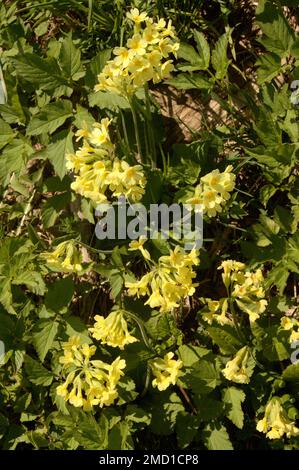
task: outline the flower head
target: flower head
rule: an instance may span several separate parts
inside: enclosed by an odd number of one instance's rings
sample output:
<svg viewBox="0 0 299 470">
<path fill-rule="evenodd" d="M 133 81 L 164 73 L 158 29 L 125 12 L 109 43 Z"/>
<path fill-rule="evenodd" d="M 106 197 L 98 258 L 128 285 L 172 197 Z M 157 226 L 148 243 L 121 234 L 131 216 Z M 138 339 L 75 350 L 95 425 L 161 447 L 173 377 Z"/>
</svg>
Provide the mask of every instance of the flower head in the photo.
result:
<svg viewBox="0 0 299 470">
<path fill-rule="evenodd" d="M 173 359 L 174 355 L 171 351 L 162 358 L 157 358 L 150 363 L 150 366 L 155 377 L 152 382 L 153 387 L 157 387 L 159 391 L 163 391 L 171 385 L 175 385 L 181 369 L 183 365 L 182 361 Z"/>
<path fill-rule="evenodd" d="M 128 332 L 128 326 L 126 321 L 124 317 L 124 312 L 121 310 L 114 310 L 105 318 L 102 316 L 96 315 L 95 318 L 96 321 L 93 327 L 88 329 L 94 338 L 100 341 L 104 344 L 122 349 L 128 344 L 134 343 L 138 340 Z"/>
<path fill-rule="evenodd" d="M 249 383 L 250 377 L 248 370 L 249 348 L 245 346 L 237 352 L 235 356 L 232 360 L 228 361 L 225 367 L 222 372 L 226 379 L 232 381 L 236 383 L 245 384 Z"/>
<path fill-rule="evenodd" d="M 119 357 L 109 364 L 99 360 L 90 360 L 96 351 L 96 347 L 85 343 L 81 345 L 79 337 L 72 337 L 68 342 L 64 344 L 64 355 L 60 358 L 60 362 L 63 366 L 63 370 L 66 374 L 66 378 L 65 382 L 56 388 L 56 393 L 75 407 L 82 407 L 87 412 L 97 405 L 101 407 L 110 405 L 114 403 L 118 396 L 117 385 L 121 377 L 124 375 L 123 370 L 126 365 L 125 361 Z"/>
<path fill-rule="evenodd" d="M 281 404 L 279 398 L 274 397 L 266 405 L 264 417 L 258 421 L 256 428 L 259 432 L 264 432 L 269 439 L 281 439 L 284 435 L 284 434 L 288 437 L 295 436 L 299 436 L 299 429 L 295 425 L 288 417 Z"/>
</svg>

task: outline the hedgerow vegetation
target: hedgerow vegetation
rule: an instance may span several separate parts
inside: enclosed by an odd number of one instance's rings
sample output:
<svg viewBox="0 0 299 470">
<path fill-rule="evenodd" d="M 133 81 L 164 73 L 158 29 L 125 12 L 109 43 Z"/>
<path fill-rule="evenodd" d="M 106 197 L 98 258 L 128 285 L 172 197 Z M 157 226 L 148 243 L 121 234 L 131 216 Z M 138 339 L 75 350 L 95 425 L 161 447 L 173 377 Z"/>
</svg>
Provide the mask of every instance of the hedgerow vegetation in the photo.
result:
<svg viewBox="0 0 299 470">
<path fill-rule="evenodd" d="M 249 449 L 298 449 L 299 333 L 298 296 L 299 253 L 298 132 L 299 78 L 298 1 L 232 0 L 96 0 L 4 0 L 0 8 L 0 333 L 1 347 L 0 386 L 0 440 L 2 449 Z M 189 250 L 171 227 L 169 236 L 99 239 L 94 230 L 102 215 L 95 211 L 100 203 L 116 209 L 120 197 L 125 195 L 128 206 L 141 202 L 148 211 L 153 204 L 203 205 L 203 245 Z M 189 123 L 178 115 L 182 106 Z"/>
</svg>

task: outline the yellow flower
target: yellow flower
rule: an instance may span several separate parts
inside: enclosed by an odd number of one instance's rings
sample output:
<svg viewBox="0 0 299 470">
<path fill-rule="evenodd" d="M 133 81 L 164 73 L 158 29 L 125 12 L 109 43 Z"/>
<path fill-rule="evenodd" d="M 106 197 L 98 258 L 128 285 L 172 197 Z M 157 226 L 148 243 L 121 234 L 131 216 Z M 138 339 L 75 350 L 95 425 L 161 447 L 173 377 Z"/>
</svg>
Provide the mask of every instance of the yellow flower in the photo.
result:
<svg viewBox="0 0 299 470">
<path fill-rule="evenodd" d="M 89 359 L 96 353 L 96 347 L 86 344 L 80 344 L 80 337 L 72 337 L 68 342 L 64 344 L 64 355 L 60 359 L 60 363 L 63 364 L 63 369 L 68 373 L 65 382 L 56 388 L 56 393 L 75 407 L 81 407 L 86 411 L 90 411 L 94 406 L 99 405 L 100 407 L 112 405 L 118 397 L 117 386 L 120 379 L 124 374 L 123 371 L 126 365 L 125 361 L 119 357 L 114 360 L 112 364 L 108 364 L 102 361 Z"/>
<path fill-rule="evenodd" d="M 124 317 L 124 312 L 121 310 L 114 310 L 105 318 L 102 316 L 96 315 L 95 318 L 96 321 L 93 328 L 88 328 L 94 338 L 100 341 L 104 344 L 122 349 L 128 344 L 135 343 L 133 342 L 139 341 L 128 332 L 128 326 L 126 321 Z"/>
<path fill-rule="evenodd" d="M 281 318 L 281 326 L 286 330 L 292 330 L 295 325 L 297 325 L 298 322 L 294 318 L 285 316 Z"/>
<path fill-rule="evenodd" d="M 71 154 L 67 155 L 67 168 L 74 171 L 75 175 L 75 179 L 71 184 L 71 189 L 86 198 L 91 199 L 94 204 L 107 203 L 106 191 L 109 189 L 113 197 L 125 196 L 132 202 L 138 202 L 142 197 L 145 191 L 146 179 L 141 165 L 130 166 L 127 162 L 118 160 L 114 155 L 114 148 L 109 135 L 109 126 L 112 121 L 107 118 L 103 118 L 100 123 L 95 123 L 87 138 L 83 141 L 83 146 L 76 151 L 75 155 Z M 69 259 L 66 259 L 64 264 L 66 269 L 69 267 Z"/>
<path fill-rule="evenodd" d="M 285 316 L 281 318 L 281 325 L 284 329 L 285 330 L 290 331 L 290 334 L 289 341 L 291 344 L 297 341 L 299 341 L 299 322 L 297 319 L 290 317 Z"/>
<path fill-rule="evenodd" d="M 116 56 L 114 60 L 115 64 L 124 68 L 128 67 L 133 56 L 133 51 L 128 49 L 124 47 L 118 47 L 114 48 L 113 52 Z"/>
<path fill-rule="evenodd" d="M 226 298 L 218 300 L 206 299 L 207 305 L 202 315 L 204 320 L 211 324 L 215 321 L 221 325 L 229 324 L 233 323 L 231 319 L 226 316 L 228 309 L 228 300 L 229 299 Z"/>
<path fill-rule="evenodd" d="M 98 83 L 95 87 L 95 91 L 109 91 L 121 95 L 127 99 L 141 87 L 151 80 L 156 83 L 169 76 L 174 67 L 169 55 L 173 54 L 175 56 L 179 48 L 179 44 L 175 36 L 174 30 L 170 21 L 166 27 L 166 22 L 162 19 L 155 23 L 153 19 L 147 18 L 146 13 L 141 13 L 136 9 L 132 9 L 128 17 L 134 21 L 134 33 L 132 37 L 128 39 L 126 47 L 118 47 L 114 49 L 114 58 L 106 63 L 105 67 L 98 76 Z M 140 25 L 146 20 L 146 26 Z"/>
<path fill-rule="evenodd" d="M 226 379 L 232 381 L 236 383 L 244 384 L 248 384 L 250 380 L 250 377 L 247 369 L 248 365 L 249 353 L 249 347 L 245 346 L 237 352 L 235 356 L 232 360 L 228 361 L 225 367 L 222 372 Z"/>
<path fill-rule="evenodd" d="M 132 38 L 128 39 L 127 43 L 127 47 L 136 54 L 143 56 L 146 52 L 146 49 L 147 43 L 142 37 L 140 34 L 135 34 Z"/>
<path fill-rule="evenodd" d="M 140 251 L 145 259 L 150 260 L 151 258 L 149 251 L 145 249 L 143 245 L 144 245 L 147 240 L 145 237 L 141 237 L 137 240 L 133 240 L 129 243 L 129 247 L 128 249 L 129 251 L 133 251 L 140 250 Z"/>
<path fill-rule="evenodd" d="M 267 404 L 265 410 L 265 414 L 263 418 L 258 421 L 256 428 L 259 432 L 264 432 L 269 439 L 281 439 L 285 433 L 288 438 L 299 435 L 299 429 L 295 425 L 288 417 L 281 404 L 279 398 L 273 397 Z"/>
<path fill-rule="evenodd" d="M 140 11 L 136 8 L 132 8 L 127 14 L 127 18 L 128 18 L 134 22 L 134 23 L 139 24 L 147 19 L 147 13 L 145 12 L 138 12 Z"/>
<path fill-rule="evenodd" d="M 58 245 L 53 252 L 46 252 L 41 254 L 41 256 L 46 262 L 50 266 L 54 269 L 60 271 L 68 273 L 69 272 L 74 272 L 78 274 L 83 274 L 82 260 L 82 256 L 76 246 L 74 240 L 62 242 Z"/>
<path fill-rule="evenodd" d="M 159 391 L 163 391 L 167 389 L 171 385 L 175 385 L 180 373 L 180 369 L 182 368 L 183 364 L 181 360 L 177 360 L 173 359 L 174 355 L 171 351 L 162 358 L 157 358 L 150 363 L 153 374 L 155 377 L 152 382 L 153 387 L 157 387 Z"/>
<path fill-rule="evenodd" d="M 108 128 L 111 122 L 112 121 L 107 118 L 103 118 L 100 123 L 95 123 L 91 132 L 89 138 L 91 144 L 97 146 L 101 146 L 110 143 L 110 139 L 109 135 Z"/>
<path fill-rule="evenodd" d="M 198 204 L 202 205 L 203 213 L 206 213 L 210 217 L 214 217 L 221 212 L 225 203 L 230 197 L 230 192 L 232 192 L 235 186 L 235 176 L 232 172 L 233 167 L 230 164 L 222 173 L 217 169 L 200 178 L 200 183 L 195 188 L 193 197 L 189 198 L 186 202 L 193 205 Z"/>
<path fill-rule="evenodd" d="M 89 130 L 87 126 L 86 122 L 83 122 L 83 126 L 82 129 L 78 129 L 75 134 L 76 138 L 77 137 L 76 141 L 78 142 L 81 138 L 85 138 L 89 137 Z"/>
<path fill-rule="evenodd" d="M 187 255 L 182 248 L 177 246 L 175 250 L 171 250 L 169 255 L 160 257 L 157 266 L 151 271 L 142 277 L 139 281 L 133 282 L 126 282 L 125 285 L 128 289 L 128 295 L 133 296 L 135 295 L 140 296 L 149 295 L 148 300 L 144 303 L 149 305 L 153 308 L 160 307 L 160 312 L 168 312 L 178 307 L 183 299 L 194 294 L 196 285 L 193 282 L 194 277 L 196 276 L 193 270 L 193 265 L 197 265 L 199 261 L 195 249 Z"/>
</svg>

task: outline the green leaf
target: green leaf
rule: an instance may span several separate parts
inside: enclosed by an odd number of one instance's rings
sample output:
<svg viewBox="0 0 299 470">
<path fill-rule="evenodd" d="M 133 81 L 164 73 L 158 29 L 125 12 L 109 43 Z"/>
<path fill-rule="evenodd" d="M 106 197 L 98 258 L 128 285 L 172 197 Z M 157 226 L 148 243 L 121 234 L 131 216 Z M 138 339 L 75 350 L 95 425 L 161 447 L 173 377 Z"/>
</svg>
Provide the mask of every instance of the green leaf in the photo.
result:
<svg viewBox="0 0 299 470">
<path fill-rule="evenodd" d="M 194 31 L 194 38 L 196 42 L 197 46 L 197 48 L 201 61 L 203 71 L 204 70 L 208 69 L 210 61 L 210 48 L 208 42 L 205 37 L 203 33 L 198 31 Z"/>
<path fill-rule="evenodd" d="M 67 100 L 59 100 L 59 101 L 46 105 L 39 113 L 32 118 L 27 128 L 27 135 L 39 135 L 43 133 L 49 133 L 51 134 L 65 122 L 67 118 L 73 115 L 73 110 L 71 101 Z"/>
<path fill-rule="evenodd" d="M 111 55 L 111 49 L 106 49 L 102 51 L 99 51 L 95 57 L 90 61 L 87 67 L 86 75 L 85 80 L 86 85 L 90 88 L 93 89 L 96 84 L 98 81 L 97 77 L 103 69 L 107 61 L 110 59 Z"/>
<path fill-rule="evenodd" d="M 218 40 L 216 43 L 215 48 L 212 53 L 212 65 L 216 72 L 216 79 L 221 80 L 225 78 L 230 61 L 227 57 L 228 37 L 227 33 L 224 33 Z"/>
<path fill-rule="evenodd" d="M 239 429 L 243 429 L 244 415 L 243 411 L 240 403 L 244 402 L 246 396 L 243 391 L 234 387 L 230 387 L 224 390 L 223 399 L 224 403 L 228 404 L 226 411 L 226 415 Z"/>
<path fill-rule="evenodd" d="M 29 380 L 36 385 L 39 385 L 47 387 L 47 386 L 51 385 L 52 382 L 54 377 L 52 373 L 48 370 L 41 364 L 37 361 L 33 359 L 29 356 L 26 356 L 25 361 L 25 370 Z"/>
<path fill-rule="evenodd" d="M 121 109 L 128 109 L 129 105 L 128 101 L 124 98 L 114 93 L 110 92 L 98 91 L 90 94 L 88 98 L 89 100 L 89 104 L 91 107 L 96 106 L 102 109 L 112 109 L 112 110 L 120 108 Z"/>
<path fill-rule="evenodd" d="M 288 54 L 294 41 L 294 34 L 288 22 L 284 16 L 281 7 L 271 1 L 265 0 L 260 0 L 256 12 L 256 19 L 263 32 L 268 37 L 262 41 L 264 46 L 270 51 L 282 56 L 284 56 Z"/>
<path fill-rule="evenodd" d="M 218 326 L 208 327 L 207 330 L 211 337 L 214 343 L 218 345 L 224 354 L 233 354 L 237 352 L 243 345 L 240 340 L 236 334 L 235 329 L 227 325 L 222 326 Z"/>
<path fill-rule="evenodd" d="M 14 133 L 14 132 L 9 125 L 4 120 L 0 119 L 0 149 L 4 147 L 6 145 L 13 140 L 15 134 Z"/>
<path fill-rule="evenodd" d="M 182 361 L 185 367 L 189 367 L 198 362 L 201 358 L 210 353 L 211 352 L 207 349 L 203 347 L 188 345 L 183 345 L 179 347 L 178 352 L 179 357 Z"/>
<path fill-rule="evenodd" d="M 294 382 L 299 384 L 299 362 L 292 364 L 290 364 L 283 372 L 283 378 L 288 382 Z M 298 352 L 297 355 L 298 357 Z"/>
<path fill-rule="evenodd" d="M 209 450 L 233 450 L 233 447 L 226 429 L 223 425 L 217 427 L 217 428 L 212 425 L 208 425 L 204 432 L 205 436 L 205 444 Z"/>
<path fill-rule="evenodd" d="M 42 320 L 38 322 L 36 326 L 40 331 L 33 334 L 33 343 L 40 359 L 43 363 L 47 353 L 52 346 L 54 340 L 58 331 L 58 322 L 54 321 L 54 323 L 52 319 L 50 320 Z"/>
<path fill-rule="evenodd" d="M 66 77 L 75 81 L 83 77 L 85 74 L 84 70 L 81 64 L 81 53 L 79 49 L 75 47 L 72 37 L 71 32 L 62 42 L 60 51 L 58 59 L 59 64 L 64 73 Z"/>
<path fill-rule="evenodd" d="M 57 175 L 58 175 L 62 180 L 66 173 L 65 158 L 68 153 L 74 153 L 73 142 L 73 133 L 70 129 L 70 131 L 63 131 L 55 136 L 57 140 L 48 145 L 44 153 L 53 166 Z"/>
<path fill-rule="evenodd" d="M 14 171 L 18 176 L 25 168 L 26 164 L 30 157 L 34 152 L 33 148 L 25 138 L 21 138 L 19 139 L 15 139 L 3 149 L 0 159 L 1 160 L 0 171 L 0 180 L 4 186 L 5 185 L 8 184 L 11 175 Z"/>
<path fill-rule="evenodd" d="M 180 47 L 178 51 L 178 57 L 183 59 L 192 64 L 193 65 L 198 65 L 202 63 L 201 57 L 200 56 L 191 45 L 183 43 L 180 43 Z"/>
<path fill-rule="evenodd" d="M 70 411 L 74 424 L 73 429 L 73 433 L 75 438 L 80 444 L 84 449 L 91 450 L 102 450 L 107 448 L 108 442 L 108 421 L 106 417 L 102 414 L 100 418 L 98 423 L 92 414 L 84 412 L 79 409 L 75 409 L 70 407 Z"/>
<path fill-rule="evenodd" d="M 67 86 L 67 81 L 62 76 L 61 71 L 55 59 L 49 58 L 51 59 L 46 60 L 38 56 L 37 54 L 25 53 L 17 56 L 13 59 L 13 63 L 19 76 L 23 79 L 29 82 L 38 89 L 53 91 L 58 87 Z"/>
<path fill-rule="evenodd" d="M 218 384 L 219 376 L 213 363 L 213 362 L 204 359 L 197 362 L 191 367 L 187 369 L 185 373 L 180 380 L 186 388 L 191 388 L 195 394 L 207 394 L 211 392 Z"/>
<path fill-rule="evenodd" d="M 208 78 L 202 75 L 198 74 L 187 75 L 186 73 L 182 73 L 177 75 L 173 78 L 171 80 L 167 80 L 166 83 L 173 86 L 178 89 L 188 90 L 189 89 L 208 89 L 211 87 L 211 83 Z"/>
<path fill-rule="evenodd" d="M 70 191 L 62 194 L 57 194 L 48 199 L 42 207 L 42 222 L 45 228 L 49 228 L 54 225 L 59 215 L 66 207 L 70 203 L 71 197 Z"/>
<path fill-rule="evenodd" d="M 258 80 L 258 84 L 262 84 L 270 81 L 278 75 L 281 71 L 281 59 L 279 55 L 271 53 L 267 53 L 269 54 L 264 54 L 260 56 L 256 64 L 258 66 L 257 73 Z"/>
<path fill-rule="evenodd" d="M 46 308 L 54 311 L 55 312 L 60 312 L 61 310 L 65 311 L 72 299 L 74 292 L 74 280 L 70 277 L 65 277 L 67 278 L 58 279 L 48 286 L 48 290 L 47 294 L 45 298 L 45 304 Z"/>
</svg>

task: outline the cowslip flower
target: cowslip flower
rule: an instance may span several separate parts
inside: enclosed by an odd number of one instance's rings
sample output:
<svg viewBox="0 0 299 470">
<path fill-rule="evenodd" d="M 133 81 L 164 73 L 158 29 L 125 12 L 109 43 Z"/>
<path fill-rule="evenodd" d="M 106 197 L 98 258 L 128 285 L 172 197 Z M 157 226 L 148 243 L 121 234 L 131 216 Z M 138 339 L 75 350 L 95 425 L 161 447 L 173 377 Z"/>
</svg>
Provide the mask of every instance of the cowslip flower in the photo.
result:
<svg viewBox="0 0 299 470">
<path fill-rule="evenodd" d="M 156 266 L 148 273 L 143 276 L 140 280 L 132 282 L 126 282 L 125 285 L 128 290 L 128 296 L 139 296 L 150 295 L 145 304 L 153 308 L 159 308 L 160 312 L 169 312 L 178 307 L 183 299 L 194 294 L 196 285 L 193 281 L 196 275 L 192 268 L 199 263 L 197 253 L 194 249 L 188 254 L 181 248 L 177 245 L 174 250 L 171 250 L 169 255 L 160 257 Z"/>
<path fill-rule="evenodd" d="M 153 374 L 155 377 L 152 382 L 153 387 L 157 387 L 159 391 L 163 391 L 167 389 L 171 385 L 175 385 L 180 373 L 180 369 L 184 366 L 183 365 L 182 361 L 178 359 L 173 359 L 174 355 L 171 351 L 162 358 L 157 358 L 150 362 L 150 366 Z"/>
<path fill-rule="evenodd" d="M 71 189 L 82 196 L 90 200 L 96 205 L 108 202 L 107 192 L 113 198 L 118 198 L 124 195 L 130 202 L 138 202 L 142 197 L 145 191 L 146 179 L 141 165 L 136 165 L 132 166 L 122 160 L 121 162 L 114 154 L 114 146 L 110 139 L 109 130 L 111 120 L 105 118 L 99 123 L 94 123 L 90 129 L 86 127 L 78 131 L 78 136 L 84 135 L 83 144 L 75 153 L 66 155 L 66 166 L 68 170 L 73 171 L 75 175 L 75 179 L 71 184 Z"/>
<path fill-rule="evenodd" d="M 95 318 L 95 323 L 93 327 L 89 329 L 93 338 L 100 341 L 104 344 L 106 344 L 113 347 L 117 347 L 123 350 L 125 346 L 135 342 L 139 340 L 130 334 L 128 330 L 128 326 L 124 316 L 124 310 L 113 310 L 106 318 L 102 316 L 96 315 Z"/>
<path fill-rule="evenodd" d="M 265 433 L 267 438 L 272 439 L 281 439 L 285 435 L 289 438 L 293 436 L 299 436 L 299 429 L 295 425 L 288 417 L 282 406 L 278 397 L 273 397 L 266 405 L 264 417 L 258 421 L 256 428 L 259 432 Z"/>
<path fill-rule="evenodd" d="M 245 264 L 234 260 L 224 260 L 218 268 L 218 269 L 223 270 L 222 279 L 227 289 L 230 290 L 230 298 L 235 301 L 239 308 L 248 315 L 250 323 L 254 323 L 266 309 L 268 303 L 265 298 L 264 279 L 261 269 L 258 269 L 253 272 L 248 271 Z"/>
<path fill-rule="evenodd" d="M 133 240 L 129 243 L 129 247 L 128 250 L 130 251 L 134 251 L 139 250 L 145 259 L 150 260 L 151 258 L 150 254 L 148 250 L 144 248 L 144 244 L 145 244 L 147 240 L 145 237 L 141 237 L 137 240 Z"/>
<path fill-rule="evenodd" d="M 228 361 L 225 367 L 222 372 L 226 379 L 232 381 L 236 383 L 244 384 L 248 384 L 250 380 L 250 375 L 248 371 L 249 347 L 245 346 L 238 351 L 235 356 L 232 360 Z"/>
<path fill-rule="evenodd" d="M 299 341 L 299 321 L 296 319 L 291 317 L 285 316 L 281 318 L 281 325 L 283 329 L 290 332 L 289 342 L 292 343 Z"/>
<path fill-rule="evenodd" d="M 71 240 L 60 243 L 52 252 L 45 252 L 40 255 L 46 262 L 53 269 L 67 273 L 71 273 L 82 274 L 84 271 L 82 264 L 82 256 L 76 245 L 75 241 Z"/>
<path fill-rule="evenodd" d="M 92 410 L 93 406 L 99 405 L 100 407 L 112 405 L 118 397 L 117 386 L 120 379 L 124 374 L 123 370 L 126 366 L 125 361 L 119 357 L 112 362 L 112 364 L 108 364 L 100 360 L 90 360 L 97 350 L 94 345 L 91 346 L 85 343 L 81 345 L 80 337 L 76 337 L 71 337 L 68 342 L 64 343 L 64 354 L 59 361 L 63 366 L 63 370 L 66 375 L 66 381 L 56 388 L 56 393 L 75 407 L 82 407 L 84 411 L 88 411 Z"/>
<path fill-rule="evenodd" d="M 134 8 L 129 11 L 131 12 L 127 12 L 127 18 L 131 20 L 135 23 L 140 24 L 140 23 L 145 21 L 148 17 L 146 12 L 138 12 L 140 11 L 136 8 Z"/>
<path fill-rule="evenodd" d="M 235 175 L 232 173 L 233 167 L 229 164 L 222 173 L 217 169 L 200 178 L 200 183 L 195 187 L 193 196 L 186 201 L 188 203 L 192 205 L 201 205 L 202 212 L 209 217 L 214 217 L 223 210 L 223 207 L 226 201 L 230 198 L 230 194 L 233 190 L 235 186 Z"/>
<path fill-rule="evenodd" d="M 138 9 L 133 9 L 127 15 L 134 23 L 134 29 L 132 37 L 129 38 L 125 46 L 115 48 L 113 52 L 115 56 L 112 60 L 108 61 L 102 71 L 98 76 L 98 82 L 95 87 L 95 91 L 106 91 L 118 94 L 128 99 L 139 89 L 151 81 L 158 83 L 169 77 L 174 68 L 171 56 L 175 57 L 179 47 L 179 43 L 175 36 L 175 31 L 170 21 L 167 26 L 165 20 L 161 19 L 155 23 L 152 18 L 148 18 L 146 13 L 140 13 Z"/>
<path fill-rule="evenodd" d="M 227 297 L 219 300 L 205 299 L 207 305 L 202 313 L 202 318 L 210 324 L 214 321 L 221 325 L 232 325 L 233 321 L 227 316 L 228 308 L 228 301 Z"/>
</svg>

